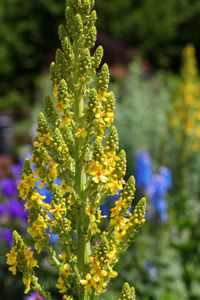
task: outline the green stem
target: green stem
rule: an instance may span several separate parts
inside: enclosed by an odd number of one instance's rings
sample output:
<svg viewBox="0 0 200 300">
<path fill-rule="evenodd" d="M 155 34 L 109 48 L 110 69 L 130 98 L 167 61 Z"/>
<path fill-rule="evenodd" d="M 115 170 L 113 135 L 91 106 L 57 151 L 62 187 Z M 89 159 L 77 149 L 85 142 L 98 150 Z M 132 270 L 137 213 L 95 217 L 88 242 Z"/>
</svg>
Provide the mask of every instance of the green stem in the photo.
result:
<svg viewBox="0 0 200 300">
<path fill-rule="evenodd" d="M 85 213 L 86 201 L 85 190 L 86 178 L 85 165 L 83 157 L 84 156 L 82 152 L 84 143 L 86 142 L 84 138 L 80 137 L 76 137 L 75 140 L 75 183 L 74 188 L 77 198 L 78 203 L 79 211 L 77 211 L 76 225 L 77 239 L 77 261 L 78 273 L 80 274 L 79 278 L 85 278 L 88 271 L 89 259 L 90 244 L 87 240 L 86 233 L 87 228 L 86 223 L 86 217 Z M 79 85 L 79 89 L 74 90 L 75 99 L 74 106 L 74 112 L 75 116 L 74 117 L 76 124 L 77 128 L 81 128 L 84 126 L 82 120 L 83 113 L 84 107 L 84 98 L 82 94 L 82 89 Z M 82 287 L 79 290 L 79 299 L 90 300 L 89 296 L 85 293 Z M 79 78 L 75 78 L 75 82 L 79 82 Z"/>
<path fill-rule="evenodd" d="M 43 297 L 45 300 L 52 300 L 52 299 L 49 293 L 45 292 L 45 291 L 42 287 L 38 282 L 38 281 L 37 277 L 33 276 L 32 281 L 33 285 L 36 291 L 37 290 L 39 294 L 39 295 Z"/>
<path fill-rule="evenodd" d="M 49 247 L 46 249 L 48 253 L 51 258 L 52 261 L 56 268 L 59 270 L 59 268 L 61 264 L 57 258 L 56 255 L 55 251 L 51 248 L 53 247 Z"/>
</svg>

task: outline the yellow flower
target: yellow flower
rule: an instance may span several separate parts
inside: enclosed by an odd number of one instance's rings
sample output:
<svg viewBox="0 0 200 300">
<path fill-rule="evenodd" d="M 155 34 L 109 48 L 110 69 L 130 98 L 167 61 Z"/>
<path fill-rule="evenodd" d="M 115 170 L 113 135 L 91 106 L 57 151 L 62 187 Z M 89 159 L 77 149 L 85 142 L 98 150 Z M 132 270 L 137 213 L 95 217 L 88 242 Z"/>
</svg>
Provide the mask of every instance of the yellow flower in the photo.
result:
<svg viewBox="0 0 200 300">
<path fill-rule="evenodd" d="M 82 280 L 80 280 L 80 282 L 83 286 L 84 284 L 84 288 L 86 291 L 90 291 L 90 290 L 92 286 L 92 279 L 91 281 L 92 278 L 90 274 L 89 273 L 86 275 L 86 279 Z"/>
<path fill-rule="evenodd" d="M 57 282 L 56 286 L 59 290 L 60 293 L 64 293 L 66 290 L 66 288 L 64 280 L 63 281 L 62 277 L 59 277 L 58 280 L 58 284 Z"/>
<path fill-rule="evenodd" d="M 95 206 L 93 206 L 88 203 L 86 207 L 86 213 L 89 217 L 91 222 L 92 220 L 94 222 L 96 219 L 95 214 L 96 210 Z"/>
<path fill-rule="evenodd" d="M 38 267 L 37 263 L 37 259 L 36 261 L 33 256 L 33 252 L 31 251 L 31 247 L 27 247 L 25 251 L 24 252 L 24 256 L 26 260 L 27 264 L 27 267 L 31 268 Z"/>
<path fill-rule="evenodd" d="M 192 105 L 195 101 L 195 98 L 191 95 L 186 95 L 185 97 L 185 101 L 188 105 Z"/>
<path fill-rule="evenodd" d="M 29 191 L 30 189 L 35 187 L 35 183 L 37 180 L 37 178 L 34 178 L 34 174 L 32 173 L 29 175 L 23 174 L 23 179 L 22 177 L 21 184 L 24 184 L 22 185 L 26 186 L 26 187 Z"/>
<path fill-rule="evenodd" d="M 77 132 L 75 133 L 75 137 L 80 138 L 78 137 L 83 137 L 83 138 L 87 136 L 87 133 L 85 132 L 85 128 L 78 128 Z"/>
<path fill-rule="evenodd" d="M 97 233 L 100 233 L 101 232 L 97 225 L 95 221 L 91 221 L 93 222 L 90 222 L 90 226 L 91 234 L 94 235 Z"/>
<path fill-rule="evenodd" d="M 26 294 L 29 292 L 31 283 L 31 278 L 29 277 L 23 277 L 23 282 L 26 288 L 24 292 Z"/>
<path fill-rule="evenodd" d="M 60 273 L 65 275 L 67 278 L 70 274 L 70 265 L 66 263 L 62 268 L 60 271 Z"/>
<path fill-rule="evenodd" d="M 91 274 L 95 275 L 93 277 L 94 281 L 96 277 L 97 281 L 99 280 L 99 276 L 101 277 L 105 277 L 107 276 L 107 272 L 106 271 L 101 269 L 100 265 L 97 263 L 96 263 L 91 270 Z"/>
<path fill-rule="evenodd" d="M 13 275 L 16 275 L 16 271 L 17 271 L 16 267 L 18 263 L 17 260 L 17 254 L 18 256 L 17 252 L 16 252 L 14 247 L 12 247 L 9 253 L 6 254 L 7 258 L 7 264 L 12 266 L 10 268 L 9 266 L 9 271 L 11 271 Z"/>
<path fill-rule="evenodd" d="M 45 142 L 46 145 L 50 145 L 51 141 L 52 141 L 52 137 L 50 136 L 50 132 L 43 134 L 41 138 L 41 140 Z"/>
<path fill-rule="evenodd" d="M 104 279 L 100 277 L 98 277 L 98 279 L 96 275 L 95 279 L 92 280 L 92 282 L 94 289 L 98 292 L 96 293 L 101 293 L 106 286 L 107 285 L 105 281 L 104 283 Z"/>
<path fill-rule="evenodd" d="M 198 137 L 199 139 L 200 135 L 200 125 L 198 125 L 195 131 L 196 137 Z"/>
<path fill-rule="evenodd" d="M 117 190 L 122 190 L 123 186 L 122 187 L 122 182 L 120 181 L 111 180 L 113 181 L 109 182 L 106 186 L 108 190 L 109 188 L 110 194 L 111 195 L 115 195 L 117 192 Z"/>
<path fill-rule="evenodd" d="M 68 193 L 72 191 L 72 188 L 66 184 L 67 183 L 63 180 L 62 179 L 61 189 L 63 193 L 63 194 Z"/>
<path fill-rule="evenodd" d="M 50 178 L 57 178 L 57 168 L 58 164 L 52 161 L 52 162 L 49 163 L 49 174 Z"/>
<path fill-rule="evenodd" d="M 19 184 L 18 183 L 17 188 L 19 191 L 19 197 L 23 200 L 25 200 L 28 195 L 29 191 L 23 184 Z"/>
</svg>

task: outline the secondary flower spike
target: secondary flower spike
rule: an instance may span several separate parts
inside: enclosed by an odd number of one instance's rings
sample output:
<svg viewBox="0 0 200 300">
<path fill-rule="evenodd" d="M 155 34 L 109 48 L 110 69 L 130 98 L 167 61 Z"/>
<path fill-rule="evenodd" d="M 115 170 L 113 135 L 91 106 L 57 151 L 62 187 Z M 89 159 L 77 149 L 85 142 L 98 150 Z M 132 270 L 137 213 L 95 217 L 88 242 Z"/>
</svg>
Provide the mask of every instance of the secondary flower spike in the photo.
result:
<svg viewBox="0 0 200 300">
<path fill-rule="evenodd" d="M 109 71 L 107 63 L 100 67 L 103 51 L 100 45 L 92 56 L 89 51 L 94 46 L 96 38 L 94 0 L 68 0 L 65 13 L 66 19 L 66 26 L 59 26 L 59 36 L 62 48 L 57 50 L 55 60 L 50 67 L 50 76 L 54 97 L 47 96 L 45 101 L 44 112 L 38 115 L 37 135 L 33 143 L 33 154 L 31 160 L 25 160 L 21 182 L 18 187 L 20 197 L 26 200 L 26 208 L 29 212 L 28 222 L 29 226 L 28 233 L 33 237 L 34 247 L 38 254 L 42 255 L 43 251 L 49 255 L 49 259 L 57 271 L 58 279 L 55 286 L 65 299 L 82 299 L 86 300 L 99 299 L 100 295 L 104 292 L 110 279 L 118 275 L 114 268 L 120 256 L 127 248 L 133 240 L 138 230 L 145 222 L 145 198 L 141 199 L 137 204 L 132 205 L 135 188 L 135 181 L 132 175 L 125 183 L 124 177 L 126 170 L 126 156 L 123 150 L 119 151 L 119 144 L 117 130 L 112 124 L 114 119 L 115 98 L 113 93 L 108 91 L 109 79 Z M 26 292 L 30 289 L 37 290 L 40 296 L 45 299 L 51 299 L 50 295 L 41 284 L 33 271 L 33 267 L 38 267 L 31 253 L 19 236 L 15 233 L 15 240 L 21 240 L 20 244 L 15 242 L 8 257 L 8 263 L 13 274 L 22 273 Z M 117 195 L 120 190 L 120 196 L 111 210 L 106 229 L 104 228 L 101 207 L 108 196 Z M 122 295 L 134 297 L 134 290 L 126 285 L 123 290 Z M 51 233 L 55 234 L 58 238 L 57 245 L 50 243 Z M 44 189 L 50 191 L 50 198 L 39 192 Z M 96 70 L 100 66 L 99 72 L 96 77 Z"/>
</svg>

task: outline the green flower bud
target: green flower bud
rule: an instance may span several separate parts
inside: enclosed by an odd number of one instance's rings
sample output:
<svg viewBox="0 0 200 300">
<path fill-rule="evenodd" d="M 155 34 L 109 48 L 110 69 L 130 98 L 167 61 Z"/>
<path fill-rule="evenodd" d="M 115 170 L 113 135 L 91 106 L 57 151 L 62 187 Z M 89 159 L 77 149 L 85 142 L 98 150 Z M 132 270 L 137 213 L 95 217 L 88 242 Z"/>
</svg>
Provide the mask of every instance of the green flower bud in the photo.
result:
<svg viewBox="0 0 200 300">
<path fill-rule="evenodd" d="M 131 288 L 127 282 L 125 282 L 122 288 L 122 290 L 119 300 L 135 300 L 135 290 L 132 286 Z"/>
<path fill-rule="evenodd" d="M 107 140 L 106 145 L 106 149 L 108 149 L 108 151 L 113 151 L 113 150 L 117 151 L 119 147 L 119 140 L 117 130 L 115 126 L 112 126 Z"/>
<path fill-rule="evenodd" d="M 63 79 L 62 79 L 59 84 L 58 91 L 58 96 L 57 96 L 59 100 L 59 101 L 64 103 L 67 102 L 68 96 L 68 89 L 66 81 Z"/>
<path fill-rule="evenodd" d="M 121 178 L 125 176 L 126 170 L 126 154 L 124 150 L 121 150 L 119 154 L 118 155 L 118 159 L 116 163 L 116 167 L 115 167 L 117 175 L 118 175 L 118 178 Z"/>
<path fill-rule="evenodd" d="M 69 4 L 66 8 L 65 11 L 66 27 L 68 33 L 71 37 L 71 35 L 73 31 L 73 27 L 74 29 L 73 25 L 74 13 L 73 15 L 72 5 L 70 5 L 70 2 Z"/>
<path fill-rule="evenodd" d="M 57 122 L 58 116 L 57 112 L 56 111 L 54 105 L 53 100 L 49 95 L 47 96 L 46 96 L 44 105 L 44 109 L 47 120 L 52 125 L 54 126 L 52 127 L 55 127 Z"/>
<path fill-rule="evenodd" d="M 21 249 L 24 245 L 23 239 L 22 238 L 19 233 L 15 230 L 13 232 L 13 236 L 12 238 L 13 242 L 13 246 L 17 248 L 17 249 Z"/>
<path fill-rule="evenodd" d="M 54 134 L 52 143 L 51 144 L 51 154 L 56 162 L 60 164 L 61 164 L 65 163 L 68 155 L 68 148 L 65 143 L 62 135 L 59 129 L 57 127 L 55 130 L 55 134 Z"/>
<path fill-rule="evenodd" d="M 99 101 L 96 89 L 94 87 L 90 92 L 89 98 L 86 111 L 86 118 L 89 125 L 92 126 L 92 124 L 95 119 L 95 117 L 97 117 L 99 102 Z"/>
<path fill-rule="evenodd" d="M 100 161 L 104 154 L 104 152 L 102 144 L 99 140 L 96 140 L 93 146 L 93 160 L 96 161 Z"/>
<path fill-rule="evenodd" d="M 53 194 L 52 198 L 52 202 L 56 204 L 62 203 L 63 201 L 63 195 L 61 191 L 60 186 L 59 186 L 56 184 L 55 184 L 52 189 Z"/>
<path fill-rule="evenodd" d="M 88 18 L 88 20 L 86 24 L 88 26 L 94 26 L 95 23 L 97 19 L 97 15 L 95 10 L 93 10 Z"/>
<path fill-rule="evenodd" d="M 87 16 L 88 15 L 89 15 L 91 9 L 90 0 L 84 0 L 82 1 L 81 10 L 82 14 Z"/>
<path fill-rule="evenodd" d="M 97 31 L 95 26 L 92 26 L 88 32 L 85 38 L 85 41 L 84 46 L 90 48 L 94 47 L 96 39 Z"/>
<path fill-rule="evenodd" d="M 136 230 L 137 229 L 142 225 L 145 223 L 145 216 L 146 204 L 146 200 L 147 199 L 143 198 L 140 200 L 139 201 L 134 210 L 134 213 L 132 219 L 133 217 L 133 222 L 135 226 Z"/>
<path fill-rule="evenodd" d="M 68 66 L 67 61 L 63 52 L 59 49 L 56 52 L 56 63 L 58 70 L 58 71 L 61 76 L 60 78 L 65 79 L 67 78 L 68 74 L 68 68 L 67 68 Z"/>
<path fill-rule="evenodd" d="M 28 158 L 26 158 L 23 165 L 22 172 L 24 174 L 28 176 L 28 175 L 32 174 L 32 170 L 30 162 Z"/>
<path fill-rule="evenodd" d="M 74 142 L 72 131 L 69 127 L 70 126 L 66 125 L 60 129 L 64 140 L 66 144 L 70 143 L 69 147 L 70 145 L 72 146 Z"/>
<path fill-rule="evenodd" d="M 109 69 L 107 64 L 105 63 L 102 67 L 98 77 L 97 82 L 96 88 L 99 95 L 104 95 L 108 88 L 109 78 Z"/>
<path fill-rule="evenodd" d="M 43 112 L 39 113 L 38 118 L 38 125 L 37 132 L 41 135 L 45 134 L 50 132 L 50 129 L 49 129 L 47 121 L 43 113 L 41 113 Z"/>
<path fill-rule="evenodd" d="M 103 47 L 101 46 L 99 46 L 96 50 L 92 58 L 91 59 L 92 65 L 95 70 L 98 68 L 101 62 L 103 55 Z"/>
<path fill-rule="evenodd" d="M 104 109 L 106 113 L 109 112 L 113 112 L 115 108 L 115 97 L 113 92 L 111 92 L 106 95 L 106 100 L 104 105 Z"/>
<path fill-rule="evenodd" d="M 80 75 L 82 81 L 84 81 L 86 76 L 89 74 L 91 67 L 91 63 L 90 52 L 88 48 L 84 49 L 82 53 L 80 55 L 80 60 L 78 66 L 78 71 Z"/>
<path fill-rule="evenodd" d="M 63 42 L 67 36 L 67 33 L 65 27 L 63 25 L 59 25 L 58 32 L 59 38 L 61 42 L 61 44 L 63 48 L 64 51 Z"/>
<path fill-rule="evenodd" d="M 83 23 L 82 18 L 80 14 L 76 14 L 74 19 L 73 28 L 74 26 L 73 30 L 74 30 L 73 34 L 73 38 L 79 38 L 81 34 L 83 31 Z"/>
<path fill-rule="evenodd" d="M 131 198 L 130 202 L 132 201 L 135 191 L 135 180 L 134 176 L 130 176 L 124 188 L 122 196 L 124 198 L 130 197 Z"/>
<path fill-rule="evenodd" d="M 61 79 L 61 73 L 60 75 L 59 70 L 56 64 L 54 63 L 56 62 L 52 62 L 50 66 L 50 77 L 51 81 L 54 86 L 59 84 L 59 83 Z"/>
</svg>

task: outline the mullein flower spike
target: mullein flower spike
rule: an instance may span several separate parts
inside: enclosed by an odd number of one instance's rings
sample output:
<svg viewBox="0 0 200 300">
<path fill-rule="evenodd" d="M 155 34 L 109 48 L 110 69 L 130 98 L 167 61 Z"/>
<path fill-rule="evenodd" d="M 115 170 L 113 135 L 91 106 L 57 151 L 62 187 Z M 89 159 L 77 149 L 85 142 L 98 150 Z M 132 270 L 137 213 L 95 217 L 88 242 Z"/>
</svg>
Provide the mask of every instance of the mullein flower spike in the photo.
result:
<svg viewBox="0 0 200 300">
<path fill-rule="evenodd" d="M 192 44 L 188 44 L 184 49 L 182 54 L 183 60 L 183 64 L 181 72 L 181 83 L 178 92 L 172 100 L 172 108 L 170 112 L 170 116 L 169 121 L 172 132 L 177 142 L 182 148 L 182 157 L 181 157 L 184 162 L 190 157 L 192 153 L 199 151 L 200 147 L 200 93 L 197 64 L 195 54 L 195 49 Z"/>
<path fill-rule="evenodd" d="M 21 183 L 18 187 L 21 199 L 26 199 L 25 207 L 29 211 L 28 224 L 28 233 L 33 237 L 35 250 L 39 253 L 45 251 L 49 256 L 58 273 L 58 281 L 56 286 L 65 299 L 97 299 L 106 289 L 109 280 L 118 274 L 113 270 L 121 253 L 125 251 L 132 241 L 140 226 L 144 224 L 145 204 L 145 199 L 140 200 L 131 211 L 135 188 L 135 181 L 132 175 L 125 184 L 124 176 L 126 171 L 126 156 L 123 150 L 119 151 L 119 144 L 117 130 L 112 124 L 114 117 L 115 98 L 113 92 L 108 92 L 109 76 L 108 66 L 104 64 L 101 68 L 95 84 L 96 70 L 100 65 L 103 54 L 102 46 L 98 47 L 91 57 L 90 50 L 94 45 L 96 38 L 96 29 L 94 25 L 96 20 L 96 13 L 93 9 L 94 1 L 90 0 L 69 0 L 65 11 L 66 19 L 66 28 L 60 25 L 59 32 L 62 48 L 57 51 L 55 61 L 50 66 L 50 74 L 54 97 L 46 96 L 44 108 L 44 114 L 40 113 L 38 117 L 37 135 L 33 143 L 33 155 L 30 161 L 26 159 L 24 165 Z M 23 280 L 27 291 L 31 288 L 38 291 L 44 299 L 51 299 L 49 294 L 39 284 L 32 267 L 38 267 L 32 253 L 15 232 L 13 247 L 8 255 L 8 263 L 13 274 L 19 271 L 23 273 Z M 106 197 L 118 194 L 120 190 L 120 195 L 110 213 L 109 223 L 106 230 L 101 222 L 106 216 L 102 215 L 101 207 L 105 202 Z M 54 249 L 54 244 L 50 244 L 51 234 L 57 234 L 58 240 L 59 254 Z M 50 200 L 41 192 L 44 188 L 51 193 Z M 122 295 L 133 295 L 133 289 L 125 289 Z"/>
</svg>

